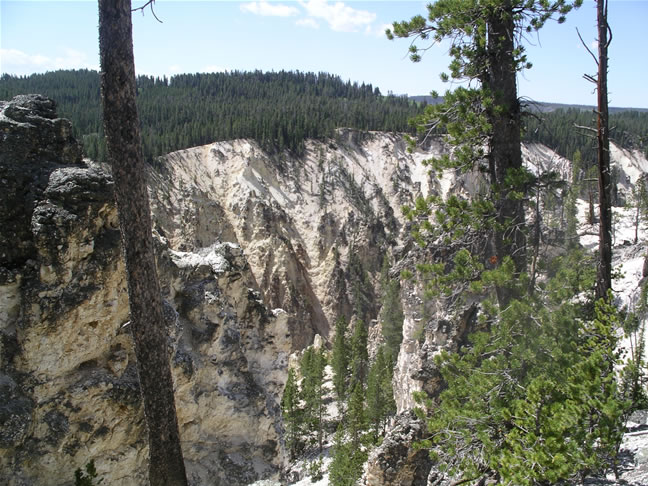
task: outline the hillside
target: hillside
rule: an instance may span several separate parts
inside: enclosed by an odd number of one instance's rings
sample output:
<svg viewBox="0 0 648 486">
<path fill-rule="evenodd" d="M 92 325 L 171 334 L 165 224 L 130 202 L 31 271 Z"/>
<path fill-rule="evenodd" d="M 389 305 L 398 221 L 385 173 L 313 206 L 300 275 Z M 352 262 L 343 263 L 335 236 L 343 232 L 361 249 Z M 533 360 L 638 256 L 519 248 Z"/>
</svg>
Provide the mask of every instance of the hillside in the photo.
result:
<svg viewBox="0 0 648 486">
<path fill-rule="evenodd" d="M 592 167 L 596 162 L 596 150 L 595 141 L 589 135 L 585 129 L 577 127 L 590 127 L 595 126 L 595 116 L 592 109 L 585 110 L 573 107 L 561 108 L 541 113 L 536 116 L 528 116 L 524 140 L 528 142 L 538 142 L 550 147 L 563 156 L 571 159 L 578 150 L 586 168 Z M 617 146 L 631 150 L 638 150 L 648 157 L 648 110 L 610 110 L 610 139 Z"/>
<path fill-rule="evenodd" d="M 200 74 L 182 74 L 168 78 L 138 77 L 138 105 L 142 127 L 143 150 L 146 158 L 150 160 L 173 151 L 213 142 L 243 138 L 255 140 L 266 151 L 276 153 L 288 150 L 296 154 L 303 153 L 306 139 L 322 139 L 334 137 L 337 128 L 414 133 L 408 121 L 422 110 L 425 104 L 441 101 L 428 97 L 384 96 L 371 85 L 353 83 L 327 73 L 277 72 L 236 72 Z M 77 137 L 83 141 L 85 154 L 95 160 L 105 161 L 98 72 L 85 70 L 72 71 L 58 71 L 21 77 L 3 75 L 0 79 L 0 99 L 9 99 L 17 94 L 41 93 L 55 100 L 61 115 L 71 120 Z M 586 169 L 592 165 L 595 158 L 595 145 L 578 126 L 593 126 L 592 107 L 539 103 L 527 106 L 532 115 L 526 118 L 525 141 L 541 143 L 565 157 L 571 158 L 579 150 Z M 646 110 L 622 109 L 610 109 L 611 140 L 622 148 L 641 151 L 648 156 L 648 114 Z"/>
<path fill-rule="evenodd" d="M 530 108 L 534 111 L 542 113 L 564 110 L 563 111 L 573 109 L 590 112 L 595 109 L 595 105 L 584 105 L 574 104 L 558 103 L 538 101 L 534 101 L 530 103 Z M 417 95 L 419 96 L 409 96 L 410 99 L 419 103 L 425 103 L 430 104 L 435 103 L 439 103 L 443 101 L 443 97 L 435 98 L 429 95 L 425 96 Z M 648 108 L 618 107 L 611 106 L 608 111 L 611 113 L 616 113 L 628 111 L 644 112 L 648 112 Z"/>
<path fill-rule="evenodd" d="M 277 152 L 287 150 L 301 154 L 306 138 L 322 139 L 334 136 L 336 128 L 347 127 L 363 130 L 408 131 L 408 119 L 418 112 L 419 106 L 405 97 L 382 96 L 379 90 L 369 85 L 346 82 L 339 77 L 325 73 L 279 72 L 235 72 L 200 74 L 182 74 L 168 78 L 138 77 L 138 108 L 141 122 L 144 155 L 149 160 L 173 151 L 216 141 L 244 138 L 255 140 L 268 151 Z M 60 114 L 72 121 L 77 137 L 83 140 L 86 155 L 95 160 L 105 160 L 105 148 L 101 118 L 99 75 L 96 71 L 79 70 L 75 71 L 58 71 L 21 77 L 3 75 L 0 79 L 0 99 L 9 99 L 18 94 L 40 93 L 57 101 Z"/>
</svg>

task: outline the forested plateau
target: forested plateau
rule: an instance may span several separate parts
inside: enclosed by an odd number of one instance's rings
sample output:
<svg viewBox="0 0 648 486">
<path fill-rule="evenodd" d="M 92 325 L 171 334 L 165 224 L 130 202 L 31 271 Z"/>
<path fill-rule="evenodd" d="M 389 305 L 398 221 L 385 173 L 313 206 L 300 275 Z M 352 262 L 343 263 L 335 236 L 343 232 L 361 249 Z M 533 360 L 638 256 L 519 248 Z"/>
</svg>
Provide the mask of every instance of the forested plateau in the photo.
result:
<svg viewBox="0 0 648 486">
<path fill-rule="evenodd" d="M 183 74 L 166 77 L 138 76 L 138 108 L 141 122 L 144 156 L 149 160 L 173 151 L 214 142 L 242 138 L 253 139 L 269 152 L 289 150 L 297 154 L 303 152 L 306 139 L 322 139 L 334 137 L 336 128 L 416 133 L 409 120 L 423 110 L 427 102 L 439 102 L 431 97 L 383 95 L 377 87 L 344 81 L 338 76 L 326 73 L 281 72 L 235 72 Z M 101 117 L 99 73 L 88 70 L 61 70 L 26 76 L 3 75 L 0 79 L 0 99 L 9 99 L 17 94 L 39 93 L 56 100 L 60 115 L 71 120 L 76 135 L 83 143 L 85 155 L 96 161 L 105 161 L 106 154 Z M 528 103 L 524 141 L 544 144 L 564 157 L 571 158 L 579 150 L 587 168 L 595 164 L 595 145 L 583 130 L 574 126 L 593 126 L 593 108 L 564 106 L 541 103 Z M 612 111 L 610 125 L 612 141 L 622 148 L 639 150 L 648 155 L 648 111 L 625 108 Z"/>
<path fill-rule="evenodd" d="M 574 356 L 600 356 L 613 323 L 626 340 L 619 347 L 638 356 L 645 313 L 646 191 L 646 114 L 629 111 L 613 115 L 623 135 L 612 149 L 615 177 L 615 288 L 621 312 L 595 308 L 591 296 L 598 221 L 593 213 L 592 144 L 572 124 L 588 124 L 588 112 L 551 112 L 527 132 L 523 153 L 530 180 L 525 206 L 528 217 L 530 275 L 513 280 L 493 254 L 471 216 L 489 210 L 466 202 L 488 189 L 481 174 L 431 168 L 427 161 L 451 152 L 441 133 L 412 148 L 403 132 L 416 136 L 407 121 L 423 107 L 401 96 L 383 96 L 373 86 L 348 83 L 328 74 L 257 73 L 187 74 L 167 79 L 140 77 L 138 85 L 157 261 L 163 293 L 181 436 L 190 484 L 289 484 L 309 477 L 338 486 L 363 481 L 370 486 L 443 484 L 427 426 L 444 384 L 458 378 L 440 364 L 449 351 L 465 350 L 467 358 L 497 367 L 473 372 L 468 361 L 450 362 L 467 380 L 463 387 L 488 397 L 490 375 L 507 376 L 511 369 L 524 369 L 530 352 L 539 363 L 533 395 L 516 400 L 521 419 L 496 400 L 498 417 L 528 428 L 527 410 L 560 415 L 544 433 L 550 445 L 535 458 L 545 466 L 576 452 L 556 446 L 555 437 L 567 434 L 580 412 L 600 409 L 577 400 L 587 382 L 607 391 L 609 382 L 596 382 L 587 372 L 599 366 L 594 360 L 580 366 Z M 0 259 L 1 389 L 0 480 L 9 485 L 72 484 L 74 470 L 93 460 L 103 484 L 137 485 L 145 482 L 147 451 L 143 412 L 130 335 L 127 296 L 110 168 L 103 161 L 98 75 L 90 71 L 64 71 L 22 78 L 2 77 L 0 98 L 8 99 L 18 92 L 41 92 L 57 100 L 27 95 L 2 103 L 0 161 Z M 519 342 L 503 352 L 484 340 L 484 330 L 495 321 L 487 297 L 493 283 L 506 280 L 533 289 L 534 296 L 511 307 L 500 320 L 509 326 L 498 339 L 519 338 L 517 325 L 532 323 Z M 624 442 L 624 480 L 639 486 L 647 476 L 643 444 L 634 449 Z M 624 393 L 643 389 L 641 370 L 627 369 Z M 476 258 L 461 252 L 450 235 L 470 235 Z M 574 407 L 561 409 L 559 398 L 567 395 Z M 511 436 L 526 448 L 528 436 Z M 560 348 L 559 359 L 541 359 Z M 447 408 L 461 399 L 447 394 Z M 612 402 L 608 415 L 619 418 Z M 453 417 L 451 408 L 438 417 Z"/>
<path fill-rule="evenodd" d="M 370 85 L 346 82 L 339 77 L 325 73 L 277 72 L 248 72 L 180 74 L 167 78 L 139 76 L 137 80 L 139 113 L 141 121 L 144 156 L 149 160 L 172 151 L 219 141 L 243 138 L 256 140 L 266 150 L 278 152 L 288 150 L 298 153 L 303 152 L 305 140 L 331 138 L 338 127 L 349 127 L 365 130 L 410 131 L 407 120 L 419 111 L 417 104 L 402 96 L 382 96 L 379 90 Z M 99 72 L 81 70 L 77 71 L 58 71 L 21 77 L 5 75 L 0 79 L 0 99 L 9 99 L 17 94 L 34 93 L 43 94 L 58 101 L 60 115 L 70 119 L 79 138 L 83 140 L 86 155 L 95 160 L 105 160 L 101 114 Z"/>
</svg>

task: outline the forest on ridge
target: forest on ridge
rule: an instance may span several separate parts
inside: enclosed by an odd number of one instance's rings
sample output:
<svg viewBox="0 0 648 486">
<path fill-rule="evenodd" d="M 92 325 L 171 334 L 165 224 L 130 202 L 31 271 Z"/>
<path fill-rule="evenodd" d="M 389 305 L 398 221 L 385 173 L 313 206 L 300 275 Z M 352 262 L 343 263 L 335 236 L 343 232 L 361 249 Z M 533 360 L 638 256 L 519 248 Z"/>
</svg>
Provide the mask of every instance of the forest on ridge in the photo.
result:
<svg viewBox="0 0 648 486">
<path fill-rule="evenodd" d="M 334 74 L 293 72 L 236 72 L 182 74 L 170 77 L 138 76 L 138 107 L 142 129 L 142 140 L 145 159 L 149 160 L 173 151 L 214 142 L 243 138 L 253 139 L 270 152 L 290 151 L 299 155 L 307 138 L 322 139 L 333 136 L 336 128 L 413 133 L 417 130 L 411 120 L 425 109 L 426 102 L 419 97 L 382 95 L 378 87 L 344 81 Z M 9 99 L 18 94 L 39 93 L 56 100 L 61 116 L 71 119 L 78 138 L 83 140 L 86 156 L 105 162 L 106 154 L 101 116 L 99 73 L 89 70 L 61 70 L 26 76 L 3 75 L 0 79 L 0 99 Z M 587 167 L 594 164 L 596 145 L 574 126 L 592 126 L 593 111 L 576 108 L 557 109 L 543 114 L 530 105 L 523 135 L 524 141 L 541 143 L 570 159 L 578 149 Z M 628 149 L 637 149 L 648 155 L 648 112 L 624 110 L 611 113 L 611 137 L 616 144 Z"/>
<path fill-rule="evenodd" d="M 418 104 L 400 96 L 382 96 L 379 90 L 371 85 L 344 82 L 340 77 L 326 73 L 268 72 L 255 71 L 205 74 L 180 74 L 171 78 L 143 76 L 137 78 L 137 100 L 142 129 L 143 154 L 147 160 L 173 151 L 214 142 L 242 138 L 254 139 L 265 149 L 272 152 L 287 150 L 300 154 L 306 139 L 333 137 L 335 128 L 348 127 L 366 130 L 413 132 L 407 121 L 421 110 Z M 69 118 L 83 140 L 87 157 L 105 161 L 105 148 L 101 115 L 99 72 L 85 70 L 52 72 L 24 77 L 5 75 L 0 79 L 0 99 L 9 99 L 17 94 L 34 93 L 43 94 L 57 101 L 61 116 Z"/>
</svg>

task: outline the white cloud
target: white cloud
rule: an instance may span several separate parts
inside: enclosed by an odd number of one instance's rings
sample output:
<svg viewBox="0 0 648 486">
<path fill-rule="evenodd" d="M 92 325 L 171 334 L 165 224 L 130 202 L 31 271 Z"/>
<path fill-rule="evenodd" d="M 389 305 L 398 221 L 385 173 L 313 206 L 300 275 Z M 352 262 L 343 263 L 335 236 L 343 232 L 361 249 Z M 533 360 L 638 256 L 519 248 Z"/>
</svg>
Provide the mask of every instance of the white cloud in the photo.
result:
<svg viewBox="0 0 648 486">
<path fill-rule="evenodd" d="M 300 19 L 296 21 L 296 25 L 304 27 L 312 28 L 317 29 L 319 28 L 319 25 L 314 19 L 310 18 L 303 18 L 305 19 Z"/>
<path fill-rule="evenodd" d="M 361 30 L 372 24 L 376 18 L 376 14 L 368 11 L 355 9 L 346 5 L 342 2 L 329 3 L 327 0 L 300 0 L 300 3 L 310 17 L 317 19 L 321 19 L 327 22 L 332 30 L 346 32 L 356 32 Z"/>
<path fill-rule="evenodd" d="M 2 65 L 0 71 L 5 73 L 20 74 L 30 74 L 36 72 L 61 69 L 98 69 L 98 62 L 88 62 L 86 53 L 73 49 L 63 47 L 61 55 L 54 57 L 50 57 L 39 54 L 31 54 L 15 49 L 0 49 L 0 59 L 2 59 Z"/>
<path fill-rule="evenodd" d="M 294 16 L 299 13 L 298 8 L 276 3 L 270 3 L 264 0 L 257 2 L 244 3 L 239 7 L 242 11 L 258 15 L 267 16 L 272 16 L 285 17 Z"/>
<path fill-rule="evenodd" d="M 368 25 L 365 29 L 365 34 L 374 36 L 380 38 L 386 39 L 385 33 L 386 29 L 390 29 L 393 27 L 392 24 L 382 24 L 378 26 Z"/>
<path fill-rule="evenodd" d="M 2 71 L 7 71 L 6 66 L 9 65 L 25 66 L 29 65 L 40 66 L 45 66 L 53 63 L 50 59 L 41 55 L 30 55 L 19 50 L 15 49 L 0 49 L 0 57 L 2 60 L 5 67 Z"/>
<path fill-rule="evenodd" d="M 64 56 L 57 56 L 54 61 L 57 69 L 65 69 L 83 67 L 89 67 L 90 65 L 86 59 L 86 55 L 84 52 L 68 48 L 64 48 Z"/>
</svg>

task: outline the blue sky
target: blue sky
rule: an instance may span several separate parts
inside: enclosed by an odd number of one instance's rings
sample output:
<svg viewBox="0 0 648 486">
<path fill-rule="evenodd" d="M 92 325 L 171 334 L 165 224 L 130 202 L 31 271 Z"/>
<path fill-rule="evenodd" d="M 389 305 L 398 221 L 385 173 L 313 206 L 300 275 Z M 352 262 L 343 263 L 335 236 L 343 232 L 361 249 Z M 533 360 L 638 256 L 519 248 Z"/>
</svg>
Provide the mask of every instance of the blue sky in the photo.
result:
<svg viewBox="0 0 648 486">
<path fill-rule="evenodd" d="M 170 75 L 183 72 L 206 72 L 218 70 L 295 70 L 333 73 L 352 81 L 371 83 L 385 93 L 421 95 L 437 89 L 441 93 L 450 86 L 439 81 L 439 74 L 447 68 L 447 45 L 438 45 L 428 50 L 421 63 L 413 64 L 407 57 L 408 40 L 387 41 L 383 31 L 393 20 L 403 20 L 425 12 L 425 1 L 302 0 L 264 1 L 197 1 L 157 0 L 154 10 L 163 23 L 158 23 L 150 13 L 134 12 L 134 37 L 136 69 L 139 74 Z M 90 0 L 60 1 L 0 0 L 0 72 L 21 75 L 63 68 L 98 68 L 97 4 Z M 565 24 L 550 23 L 536 35 L 529 36 L 526 42 L 529 58 L 535 66 L 520 76 L 519 94 L 535 100 L 567 103 L 596 104 L 592 86 L 582 78 L 583 73 L 595 74 L 596 66 L 577 38 L 576 27 L 588 43 L 595 43 L 596 4 L 587 0 L 580 9 L 570 14 Z M 648 22 L 648 0 L 610 0 L 609 15 L 614 37 L 610 50 L 610 105 L 648 108 L 648 69 L 645 27 Z M 146 2 L 133 0 L 134 8 Z"/>
</svg>

